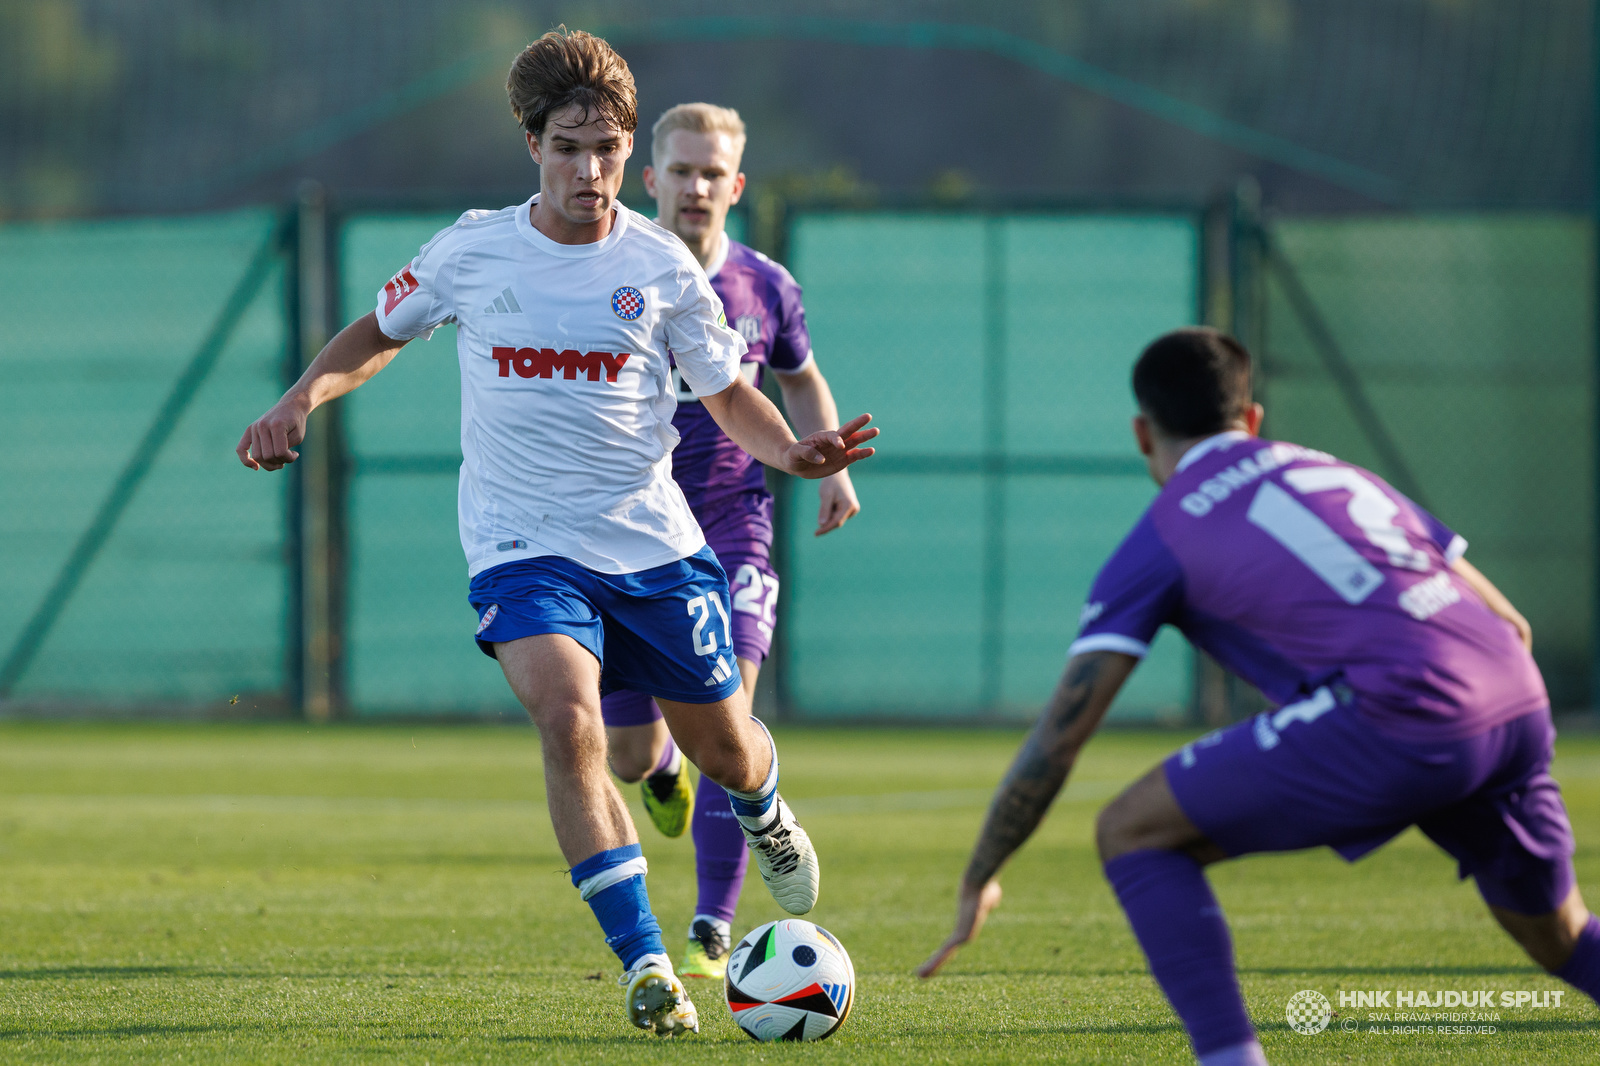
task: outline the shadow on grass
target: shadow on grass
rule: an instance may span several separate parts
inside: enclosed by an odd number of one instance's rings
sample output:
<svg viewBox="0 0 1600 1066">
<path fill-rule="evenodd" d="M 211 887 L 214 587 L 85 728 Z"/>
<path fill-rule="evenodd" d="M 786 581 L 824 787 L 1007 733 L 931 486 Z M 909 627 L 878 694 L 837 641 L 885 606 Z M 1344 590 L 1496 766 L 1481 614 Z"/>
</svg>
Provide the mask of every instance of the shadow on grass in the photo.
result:
<svg viewBox="0 0 1600 1066">
<path fill-rule="evenodd" d="M 1170 1033 L 1182 1034 L 1184 1030 L 1177 1020 L 1161 1023 L 1119 1024 L 1088 1026 L 1039 1027 L 1028 1029 L 1000 1029 L 991 1031 L 999 1033 L 1038 1034 L 1058 1033 L 1067 1034 L 1096 1034 L 1109 1035 L 1132 1034 L 1154 1035 Z"/>
<path fill-rule="evenodd" d="M 45 1028 L 22 1028 L 0 1029 L 0 1040 L 23 1038 L 37 1039 L 44 1038 L 78 1038 L 188 1036 L 209 1033 L 230 1033 L 243 1031 L 253 1027 L 233 1025 L 127 1025 L 93 1028 L 85 1027 L 65 1029 Z"/>
<path fill-rule="evenodd" d="M 155 978 L 257 980 L 346 980 L 350 979 L 391 982 L 422 980 L 462 980 L 485 975 L 447 971 L 408 971 L 280 970 L 227 970 L 166 965 L 141 966 L 69 966 L 6 970 L 0 970 L 0 980 L 127 980 Z M 550 975 L 530 975 L 515 971 L 496 970 L 493 974 L 496 979 L 521 978 L 548 979 Z M 558 980 L 582 980 L 581 975 L 557 975 Z"/>
<path fill-rule="evenodd" d="M 497 1043 L 509 1045 L 561 1047 L 625 1048 L 656 1047 L 666 1046 L 666 1042 L 659 1044 L 653 1043 L 657 1038 L 639 1031 L 608 1036 L 557 1035 L 512 1034 L 494 1038 Z M 730 1044 L 734 1041 L 694 1036 L 693 1041 L 696 1045 L 711 1042 Z"/>
<path fill-rule="evenodd" d="M 33 980 L 67 978 L 72 979 L 96 978 L 103 979 L 175 976 L 242 976 L 242 974 L 202 974 L 176 966 L 64 966 L 9 970 L 0 970 L 0 980 Z"/>
<path fill-rule="evenodd" d="M 1261 967 L 1239 968 L 1239 974 L 1275 976 L 1308 975 L 1337 977 L 1351 975 L 1369 976 L 1374 975 L 1441 976 L 1469 975 L 1476 976 L 1526 976 L 1549 977 L 1545 972 L 1530 964 L 1526 966 L 1372 966 L 1322 967 Z"/>
</svg>

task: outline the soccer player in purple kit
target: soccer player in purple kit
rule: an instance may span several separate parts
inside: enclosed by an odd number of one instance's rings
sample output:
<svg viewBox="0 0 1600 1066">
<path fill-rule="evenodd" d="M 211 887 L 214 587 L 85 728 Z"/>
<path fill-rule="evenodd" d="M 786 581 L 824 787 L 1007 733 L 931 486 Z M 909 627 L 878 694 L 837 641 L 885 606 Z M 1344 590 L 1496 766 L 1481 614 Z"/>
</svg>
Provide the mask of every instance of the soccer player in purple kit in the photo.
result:
<svg viewBox="0 0 1600 1066">
<path fill-rule="evenodd" d="M 1249 355 L 1235 340 L 1209 329 L 1183 329 L 1156 340 L 1134 369 L 1135 435 L 1161 491 L 1096 579 L 1063 678 L 996 795 L 960 887 L 956 930 L 918 972 L 931 977 L 959 946 L 973 939 L 1002 894 L 994 876 L 1040 822 L 1084 745 L 1161 625 L 1169 623 L 1280 706 L 1186 745 L 1107 805 L 1095 830 L 1104 870 L 1158 981 L 1206 1066 L 1265 1063 L 1239 987 L 1226 923 L 1202 867 L 1240 855 L 1327 846 L 1352 862 L 1414 824 L 1455 859 L 1462 877 L 1471 876 L 1494 917 L 1538 965 L 1593 997 L 1600 996 L 1600 923 L 1585 907 L 1572 871 L 1573 837 L 1558 786 L 1549 773 L 1554 735 L 1546 690 L 1530 652 L 1532 631 L 1506 598 L 1463 557 L 1466 541 L 1374 475 L 1310 448 L 1257 438 L 1263 409 L 1251 400 Z"/>
<path fill-rule="evenodd" d="M 838 427 L 838 415 L 832 394 L 813 357 L 799 287 L 787 270 L 762 254 L 726 236 L 725 219 L 746 186 L 740 163 L 746 139 L 745 126 L 736 110 L 692 102 L 666 110 L 652 127 L 652 165 L 642 171 L 646 188 L 658 203 L 657 223 L 681 238 L 705 269 L 730 323 L 749 344 L 740 369 L 746 380 L 759 388 L 764 367 L 773 370 L 798 434 Z M 748 848 L 723 790 L 702 774 L 697 793 L 689 783 L 688 764 L 677 748 L 653 698 L 640 692 L 613 692 L 601 700 L 613 769 L 624 782 L 641 782 L 644 803 L 658 829 L 674 838 L 692 822 L 699 895 L 679 976 L 722 978 L 731 944 L 731 924 L 746 871 Z M 770 649 L 780 582 L 770 563 L 773 499 L 766 489 L 763 468 L 726 435 L 676 372 L 677 409 L 672 424 L 682 436 L 673 453 L 673 474 L 730 580 L 733 645 L 745 694 L 753 695 L 760 667 Z M 848 470 L 821 480 L 817 536 L 838 528 L 860 511 Z"/>
</svg>

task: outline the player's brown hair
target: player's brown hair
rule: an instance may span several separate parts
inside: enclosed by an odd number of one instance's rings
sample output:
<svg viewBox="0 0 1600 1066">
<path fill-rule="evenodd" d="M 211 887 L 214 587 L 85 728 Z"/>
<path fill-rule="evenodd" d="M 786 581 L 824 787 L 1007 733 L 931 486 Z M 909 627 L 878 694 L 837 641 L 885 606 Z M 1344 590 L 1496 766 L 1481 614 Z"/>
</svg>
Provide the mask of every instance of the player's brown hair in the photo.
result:
<svg viewBox="0 0 1600 1066">
<path fill-rule="evenodd" d="M 1242 419 L 1252 403 L 1251 355 L 1238 340 L 1213 328 L 1195 327 L 1176 330 L 1159 337 L 1144 350 L 1134 366 L 1132 385 L 1138 405 L 1164 435 L 1179 440 L 1215 434 Z"/>
<path fill-rule="evenodd" d="M 652 159 L 659 167 L 667 135 L 674 130 L 684 130 L 697 133 L 726 133 L 733 139 L 736 154 L 742 155 L 746 140 L 746 128 L 737 110 L 707 103 L 697 102 L 676 105 L 663 113 L 652 127 Z"/>
<path fill-rule="evenodd" d="M 512 112 L 524 129 L 536 138 L 542 137 L 549 115 L 575 104 L 583 108 L 585 116 L 599 115 L 622 132 L 633 132 L 637 126 L 637 101 L 634 79 L 625 61 L 605 40 L 582 31 L 571 31 L 563 25 L 534 41 L 513 61 L 506 83 Z"/>
</svg>

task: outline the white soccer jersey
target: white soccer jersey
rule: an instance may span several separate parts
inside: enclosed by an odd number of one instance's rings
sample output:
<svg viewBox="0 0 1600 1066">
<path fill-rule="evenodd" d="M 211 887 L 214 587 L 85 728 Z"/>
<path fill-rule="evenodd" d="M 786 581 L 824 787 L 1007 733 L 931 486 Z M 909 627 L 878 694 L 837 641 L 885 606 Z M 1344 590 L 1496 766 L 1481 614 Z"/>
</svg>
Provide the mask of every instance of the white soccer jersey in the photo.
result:
<svg viewBox="0 0 1600 1066">
<path fill-rule="evenodd" d="M 497 212 L 470 211 L 436 237 L 378 293 L 377 321 L 384 334 L 399 341 L 427 335 L 443 322 L 457 323 L 462 405 L 459 510 L 461 538 L 471 576 L 506 561 L 554 554 L 609 574 L 630 573 L 682 559 L 705 546 L 703 535 L 671 474 L 671 452 L 678 439 L 669 351 L 697 396 L 719 393 L 736 380 L 746 344 L 725 322 L 721 305 L 701 268 L 678 238 L 617 203 L 613 229 L 600 243 L 560 245 L 533 229 L 528 212 L 535 199 Z"/>
</svg>

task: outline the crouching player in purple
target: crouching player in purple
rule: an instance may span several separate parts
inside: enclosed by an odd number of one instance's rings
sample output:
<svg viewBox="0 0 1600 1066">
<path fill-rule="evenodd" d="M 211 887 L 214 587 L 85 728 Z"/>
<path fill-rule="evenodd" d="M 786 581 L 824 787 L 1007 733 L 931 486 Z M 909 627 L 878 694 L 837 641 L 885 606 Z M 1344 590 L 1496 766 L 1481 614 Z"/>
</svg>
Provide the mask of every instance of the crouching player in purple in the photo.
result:
<svg viewBox="0 0 1600 1066">
<path fill-rule="evenodd" d="M 1539 965 L 1592 996 L 1600 995 L 1600 923 L 1586 909 L 1573 877 L 1573 837 L 1557 784 L 1549 774 L 1554 735 L 1545 686 L 1530 654 L 1531 630 L 1509 602 L 1463 556 L 1465 541 L 1373 474 L 1311 449 L 1257 438 L 1262 409 L 1251 401 L 1249 356 L 1236 341 L 1210 330 L 1188 329 L 1162 336 L 1143 353 L 1134 370 L 1135 434 L 1161 492 L 1096 579 L 1063 679 L 997 794 L 961 886 L 956 930 L 919 972 L 930 977 L 958 946 L 974 937 L 1001 895 L 995 874 L 1041 821 L 1081 749 L 1162 624 L 1174 624 L 1198 647 L 1256 685 L 1280 707 L 1186 745 L 1107 806 L 1097 821 L 1097 842 L 1104 869 L 1161 988 L 1182 1020 L 1200 1062 L 1213 1065 L 1265 1063 L 1235 976 L 1229 931 L 1202 868 L 1240 855 L 1327 846 L 1352 862 L 1415 824 L 1471 876 L 1494 917 Z"/>
<path fill-rule="evenodd" d="M 658 223 L 681 238 L 705 269 L 730 323 L 749 344 L 741 368 L 745 380 L 759 388 L 763 368 L 773 369 L 798 434 L 839 426 L 832 394 L 813 357 L 798 285 L 783 267 L 724 234 L 725 220 L 746 185 L 739 168 L 747 134 L 737 111 L 702 103 L 681 104 L 664 112 L 652 128 L 654 165 L 642 172 L 647 189 L 658 201 Z M 746 871 L 748 850 L 724 789 L 702 774 L 697 791 L 655 701 L 646 693 L 620 691 L 601 700 L 613 769 L 623 781 L 642 782 L 644 804 L 658 830 L 674 838 L 692 823 L 699 894 L 679 975 L 721 979 L 731 945 L 731 924 Z M 677 406 L 672 425 L 682 437 L 673 453 L 673 475 L 730 581 L 732 644 L 746 698 L 753 694 L 760 667 L 770 649 L 780 582 L 770 563 L 773 499 L 766 489 L 762 466 L 728 436 L 675 369 Z M 840 527 L 860 510 L 847 470 L 821 480 L 818 536 Z"/>
</svg>

